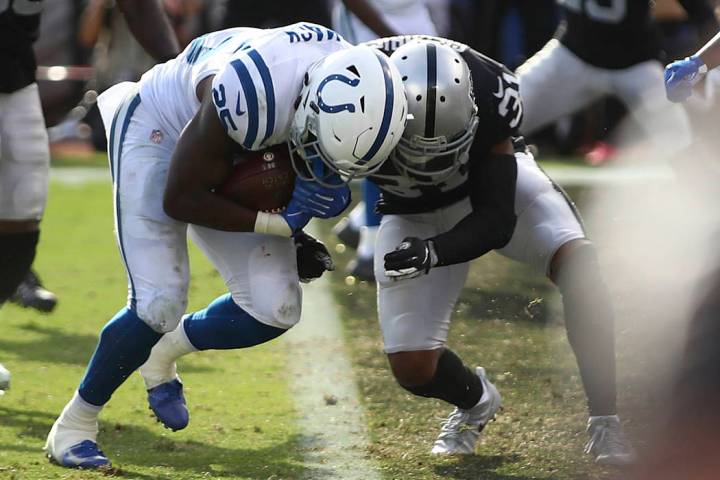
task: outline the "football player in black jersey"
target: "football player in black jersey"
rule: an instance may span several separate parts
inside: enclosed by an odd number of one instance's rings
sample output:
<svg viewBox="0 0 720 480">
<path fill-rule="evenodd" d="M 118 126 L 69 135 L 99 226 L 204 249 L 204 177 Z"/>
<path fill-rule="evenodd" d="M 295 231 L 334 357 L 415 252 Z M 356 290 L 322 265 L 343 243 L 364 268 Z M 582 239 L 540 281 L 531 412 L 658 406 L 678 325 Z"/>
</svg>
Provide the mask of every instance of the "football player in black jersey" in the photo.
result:
<svg viewBox="0 0 720 480">
<path fill-rule="evenodd" d="M 517 70 L 526 111 L 522 127 L 523 134 L 530 134 L 564 116 L 576 112 L 605 95 L 616 96 L 625 104 L 652 141 L 653 153 L 667 155 L 680 151 L 690 143 L 691 137 L 689 122 L 683 109 L 668 102 L 664 95 L 660 45 L 657 30 L 651 18 L 651 6 L 649 0 L 558 0 L 565 18 L 555 38 Z M 716 21 L 707 0 L 680 0 L 693 22 L 703 30 Z"/>
<path fill-rule="evenodd" d="M 575 353 L 590 409 L 588 450 L 600 463 L 627 464 L 634 456 L 621 428 L 616 412 L 614 321 L 609 294 L 601 277 L 594 245 L 587 239 L 579 216 L 563 192 L 542 172 L 520 138 L 513 138 L 524 114 L 516 78 L 507 68 L 466 46 L 434 37 L 410 36 L 380 40 L 375 44 L 389 55 L 402 74 L 411 116 L 399 145 L 377 174 L 370 177 L 383 191 L 378 208 L 384 214 L 376 242 L 375 273 L 378 285 L 378 308 L 385 351 L 397 383 L 415 395 L 440 399 L 457 406 L 444 424 L 431 452 L 438 454 L 473 453 L 481 430 L 500 407 L 501 397 L 482 368 L 471 369 L 446 345 L 451 313 L 467 276 L 469 262 L 492 250 L 535 267 L 555 283 L 562 294 L 569 340 Z"/>
<path fill-rule="evenodd" d="M 0 82 L 0 305 L 13 297 L 22 304 L 50 311 L 56 305 L 54 295 L 43 289 L 30 269 L 35 255 L 39 234 L 39 227 L 47 196 L 49 161 L 48 139 L 35 80 L 36 61 L 32 45 L 38 36 L 43 0 L 7 0 L 0 3 L 0 61 L 4 67 Z M 119 0 L 118 4 L 125 14 L 131 29 L 144 47 L 159 59 L 173 58 L 179 51 L 179 46 L 159 0 L 150 1 L 136 0 Z"/>
</svg>

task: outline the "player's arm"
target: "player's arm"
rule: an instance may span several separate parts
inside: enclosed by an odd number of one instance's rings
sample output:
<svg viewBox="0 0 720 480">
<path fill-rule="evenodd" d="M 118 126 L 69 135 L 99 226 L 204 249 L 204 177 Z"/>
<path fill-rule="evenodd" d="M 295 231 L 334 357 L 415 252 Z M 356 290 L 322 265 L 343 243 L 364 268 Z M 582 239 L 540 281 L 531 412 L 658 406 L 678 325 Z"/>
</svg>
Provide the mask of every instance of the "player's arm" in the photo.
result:
<svg viewBox="0 0 720 480">
<path fill-rule="evenodd" d="M 137 40 L 150 55 L 157 60 L 163 62 L 175 57 L 180 51 L 179 43 L 168 18 L 164 11 L 161 0 L 117 0 L 117 4 L 124 15 L 129 28 Z"/>
<path fill-rule="evenodd" d="M 356 16 L 369 28 L 380 37 L 390 37 L 399 35 L 383 18 L 379 11 L 367 0 L 343 0 L 346 7 L 349 10 Z"/>
<path fill-rule="evenodd" d="M 198 111 L 182 132 L 172 155 L 164 197 L 163 204 L 166 214 L 177 220 L 220 230 L 250 232 L 254 231 L 257 212 L 228 200 L 212 191 L 228 177 L 232 169 L 232 154 L 234 143 L 227 134 L 219 119 L 212 99 L 211 86 L 213 77 L 209 77 L 200 83 L 197 90 L 201 105 Z"/>
<path fill-rule="evenodd" d="M 677 102 L 682 102 L 691 96 L 693 87 L 707 71 L 720 65 L 720 33 L 718 33 L 693 55 L 682 60 L 676 61 L 666 66 L 664 78 L 667 96 L 670 101 Z M 717 24 L 713 11 L 705 0 L 679 0 L 690 17 L 698 26 L 702 30 L 708 30 L 708 25 L 712 25 L 716 30 Z"/>
<path fill-rule="evenodd" d="M 406 238 L 398 248 L 385 256 L 385 274 L 392 278 L 410 278 L 428 272 L 433 266 L 444 266 L 466 262 L 479 257 L 491 250 L 501 248 L 509 242 L 513 234 L 517 218 L 514 210 L 517 173 L 517 166 L 511 139 L 508 138 L 493 147 L 487 157 L 471 166 L 468 178 L 472 211 L 449 231 L 429 239 Z"/>
<path fill-rule="evenodd" d="M 517 173 L 517 168 L 512 141 L 508 138 L 492 148 L 487 157 L 471 166 L 469 173 L 470 200 L 473 210 L 452 229 L 431 239 L 434 245 L 438 266 L 450 265 L 465 262 L 479 257 L 492 250 L 504 247 L 510 240 L 513 234 L 517 218 L 514 210 Z"/>
<path fill-rule="evenodd" d="M 710 32 L 717 30 L 717 21 L 713 9 L 707 0 L 680 0 L 680 3 L 688 14 L 689 18 L 701 31 L 701 38 L 707 39 L 709 35 L 705 37 L 703 34 L 710 30 Z M 720 65 L 720 35 L 716 35 L 694 55 L 700 57 L 709 70 Z"/>
</svg>

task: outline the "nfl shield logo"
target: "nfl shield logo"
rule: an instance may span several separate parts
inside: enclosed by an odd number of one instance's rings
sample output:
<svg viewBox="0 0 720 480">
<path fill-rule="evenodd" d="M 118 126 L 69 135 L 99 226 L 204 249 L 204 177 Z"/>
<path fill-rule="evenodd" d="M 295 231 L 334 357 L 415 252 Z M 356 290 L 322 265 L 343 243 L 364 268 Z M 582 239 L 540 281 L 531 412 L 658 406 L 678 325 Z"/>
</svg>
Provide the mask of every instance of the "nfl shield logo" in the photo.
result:
<svg viewBox="0 0 720 480">
<path fill-rule="evenodd" d="M 153 143 L 158 144 L 162 142 L 163 138 L 163 134 L 160 130 L 156 129 L 151 132 L 150 139 Z"/>
</svg>

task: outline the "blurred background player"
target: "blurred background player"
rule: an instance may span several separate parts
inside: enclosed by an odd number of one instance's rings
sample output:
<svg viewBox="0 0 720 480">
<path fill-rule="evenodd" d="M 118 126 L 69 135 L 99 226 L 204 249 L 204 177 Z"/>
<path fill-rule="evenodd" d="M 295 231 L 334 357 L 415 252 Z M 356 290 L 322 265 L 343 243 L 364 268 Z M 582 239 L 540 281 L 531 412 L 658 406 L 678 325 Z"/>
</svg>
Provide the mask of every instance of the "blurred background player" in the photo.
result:
<svg viewBox="0 0 720 480">
<path fill-rule="evenodd" d="M 334 0 L 332 14 L 332 27 L 354 45 L 382 37 L 390 37 L 398 35 L 416 34 L 439 35 L 438 30 L 431 15 L 427 0 Z M 333 231 L 343 243 L 356 250 L 356 256 L 346 266 L 347 272 L 361 280 L 374 281 L 373 262 L 375 242 L 381 218 L 380 214 L 374 208 L 380 198 L 380 192 L 375 184 L 366 180 L 362 184 L 362 201 L 334 227 Z M 444 10 L 441 4 L 437 10 Z"/>
<path fill-rule="evenodd" d="M 99 412 L 126 378 L 147 360 L 152 348 L 166 333 L 169 340 L 181 338 L 197 348 L 240 348 L 260 344 L 277 337 L 300 321 L 301 302 L 293 237 L 314 217 L 328 218 L 339 214 L 350 202 L 349 188 L 339 180 L 365 176 L 381 165 L 400 138 L 406 119 L 406 103 L 399 74 L 383 55 L 367 47 L 353 47 L 329 29 L 314 24 L 301 23 L 269 30 L 242 28 L 224 30 L 198 37 L 177 57 L 146 72 L 138 83 L 123 82 L 108 90 L 98 100 L 109 137 L 108 147 L 114 187 L 116 235 L 128 278 L 128 303 L 106 324 L 78 389 L 50 430 L 45 449 L 50 458 L 67 467 L 95 468 L 110 464 L 96 442 Z M 267 213 L 244 207 L 214 192 L 232 172 L 232 156 L 239 148 L 256 151 L 288 141 L 304 166 L 298 173 L 314 173 L 313 179 L 297 180 L 291 201 L 282 213 Z M 188 302 L 189 274 L 187 243 L 188 233 L 220 273 L 229 290 L 204 309 L 182 318 Z M 168 400 L 186 415 L 179 420 L 188 423 L 180 381 L 173 379 L 150 388 L 149 396 L 159 418 Z"/>
<path fill-rule="evenodd" d="M 18 286 L 28 275 L 35 256 L 39 235 L 39 227 L 47 196 L 49 160 L 48 142 L 35 77 L 35 58 L 32 46 L 38 35 L 42 1 L 19 1 L 4 2 L 0 7 L 0 60 L 4 66 L 0 82 L 0 305 L 12 297 Z M 0 389 L 8 388 L 9 384 L 9 372 L 0 364 Z"/>
<path fill-rule="evenodd" d="M 378 281 L 378 310 L 384 345 L 393 374 L 400 385 L 415 395 L 440 399 L 457 406 L 445 422 L 431 452 L 437 454 L 473 454 L 481 431 L 500 407 L 501 397 L 482 368 L 470 369 L 446 344 L 451 315 L 468 273 L 469 262 L 492 250 L 527 264 L 556 283 L 562 295 L 568 337 L 574 352 L 589 404 L 587 451 L 600 464 L 626 465 L 635 457 L 617 418 L 616 398 L 614 317 L 610 297 L 599 268 L 594 245 L 586 237 L 580 217 L 564 192 L 542 172 L 520 138 L 513 141 L 524 112 L 515 76 L 502 65 L 461 44 L 438 38 L 407 43 L 412 37 L 377 41 L 401 72 L 412 117 L 390 161 L 369 178 L 383 191 L 379 209 L 384 214 L 378 235 L 375 274 Z"/>
<path fill-rule="evenodd" d="M 555 36 L 543 49 L 518 68 L 517 72 L 526 112 L 521 129 L 524 134 L 529 135 L 567 115 L 577 112 L 601 97 L 611 95 L 621 100 L 651 141 L 654 154 L 666 157 L 688 146 L 691 140 L 690 125 L 684 110 L 666 101 L 662 86 L 662 70 L 659 32 L 651 17 L 651 2 L 644 0 L 559 0 L 564 19 Z M 705 0 L 680 0 L 693 23 L 703 29 L 716 23 L 712 9 Z"/>
<path fill-rule="evenodd" d="M 36 61 L 32 46 L 38 35 L 43 1 L 12 0 L 3 3 L 0 13 L 0 36 L 3 46 L 0 50 L 0 58 L 8 71 L 0 80 L 0 305 L 10 299 L 22 305 L 50 312 L 57 302 L 55 295 L 43 288 L 37 276 L 30 269 L 35 256 L 40 230 L 40 223 L 47 197 L 49 166 L 48 138 L 35 79 Z M 158 58 L 165 59 L 178 53 L 179 48 L 158 1 L 118 0 L 132 30 L 147 49 Z"/>
</svg>

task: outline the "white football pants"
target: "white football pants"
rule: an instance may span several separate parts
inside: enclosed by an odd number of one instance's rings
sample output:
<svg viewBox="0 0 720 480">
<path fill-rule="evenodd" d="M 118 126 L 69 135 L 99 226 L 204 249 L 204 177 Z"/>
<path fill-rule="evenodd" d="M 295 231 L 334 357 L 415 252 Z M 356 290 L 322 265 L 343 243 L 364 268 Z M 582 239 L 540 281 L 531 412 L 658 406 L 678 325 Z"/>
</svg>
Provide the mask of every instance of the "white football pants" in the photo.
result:
<svg viewBox="0 0 720 480">
<path fill-rule="evenodd" d="M 32 84 L 17 91 L 7 94 L 0 93 L 0 220 L 39 220 L 43 214 L 47 198 L 50 156 L 47 133 L 41 107 L 37 84 Z"/>
<path fill-rule="evenodd" d="M 271 235 L 219 231 L 177 221 L 164 214 L 162 203 L 167 174 L 175 142 L 162 128 L 143 104 L 134 83 L 119 84 L 101 96 L 99 104 L 106 126 L 109 113 L 114 112 L 110 128 L 108 146 L 114 189 L 115 222 L 118 245 L 127 271 L 129 286 L 129 307 L 135 310 L 139 317 L 154 329 L 162 333 L 174 330 L 185 311 L 187 303 L 189 277 L 187 232 L 222 276 L 236 304 L 262 323 L 286 329 L 298 322 L 301 308 L 301 291 L 299 286 L 294 245 L 292 239 Z M 123 100 L 116 106 L 119 96 Z"/>
<path fill-rule="evenodd" d="M 394 281 L 385 276 L 383 265 L 385 254 L 395 249 L 405 237 L 429 238 L 449 230 L 471 211 L 470 201 L 466 199 L 448 207 L 427 213 L 408 215 L 385 215 L 382 220 L 376 244 L 375 271 L 378 288 L 378 305 L 379 319 L 386 353 L 435 349 L 443 347 L 447 339 L 450 318 L 467 276 L 470 262 L 431 269 L 429 273 L 412 279 Z M 539 273 L 547 274 L 555 252 L 567 242 L 585 237 L 581 222 L 574 207 L 537 165 L 530 153 L 515 153 L 518 170 L 515 204 L 517 223 L 509 244 L 498 251 L 504 256 L 530 265 Z"/>
<path fill-rule="evenodd" d="M 577 112 L 602 96 L 611 95 L 619 98 L 651 139 L 656 153 L 667 156 L 690 145 L 691 137 L 690 124 L 683 107 L 668 101 L 665 94 L 662 65 L 658 61 L 652 60 L 640 63 L 625 69 L 616 70 L 597 68 L 580 59 L 554 38 L 541 50 L 519 67 L 517 71 L 521 97 L 524 105 L 524 118 L 520 128 L 523 133 L 529 135 L 567 115 Z"/>
</svg>

